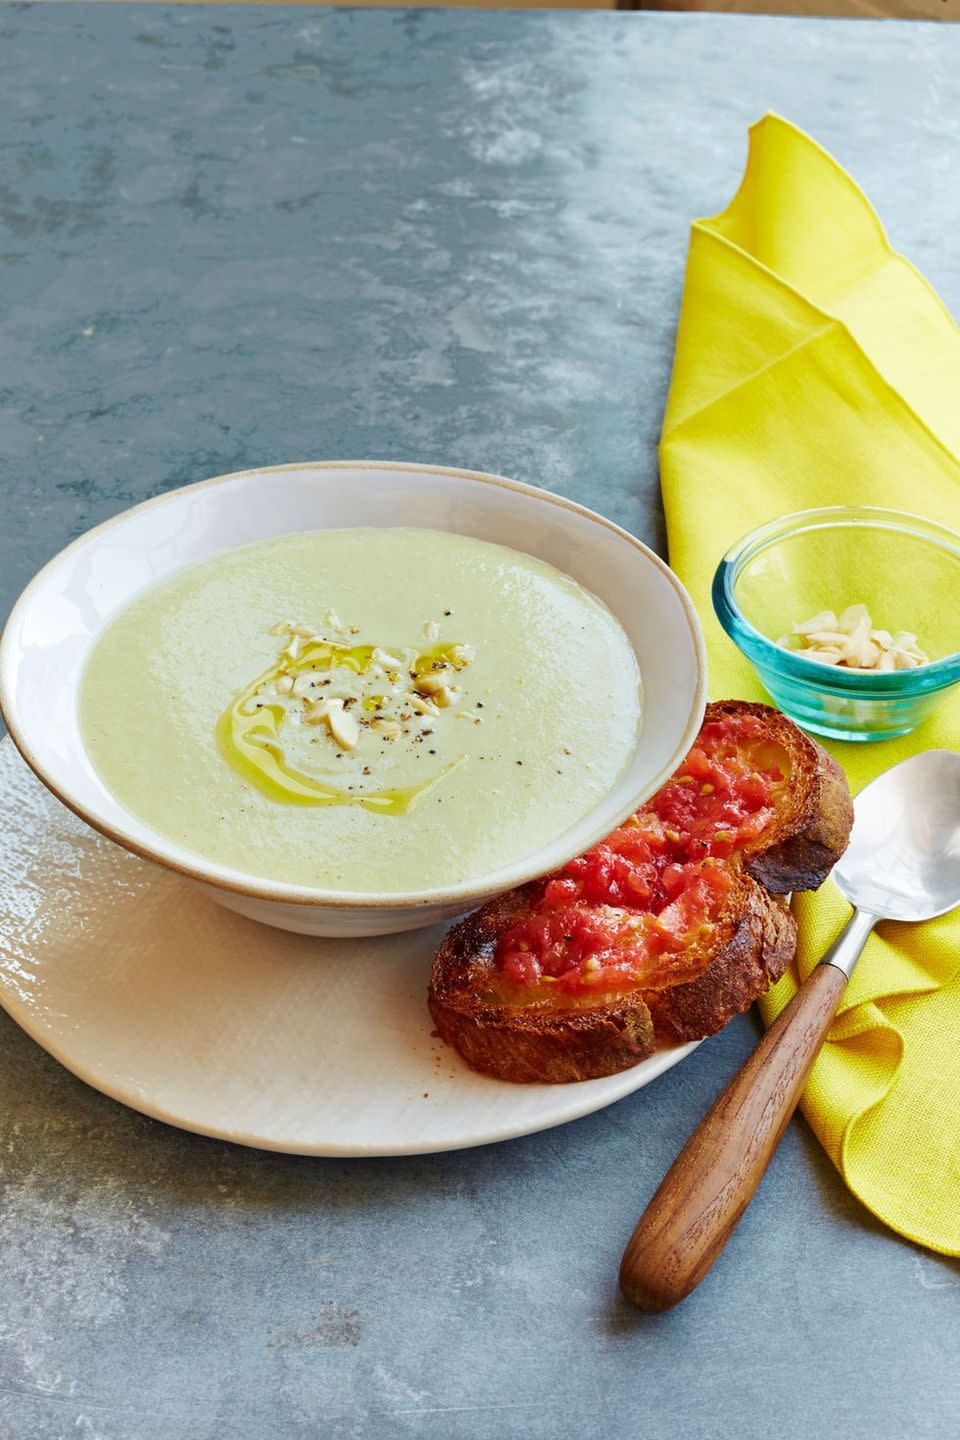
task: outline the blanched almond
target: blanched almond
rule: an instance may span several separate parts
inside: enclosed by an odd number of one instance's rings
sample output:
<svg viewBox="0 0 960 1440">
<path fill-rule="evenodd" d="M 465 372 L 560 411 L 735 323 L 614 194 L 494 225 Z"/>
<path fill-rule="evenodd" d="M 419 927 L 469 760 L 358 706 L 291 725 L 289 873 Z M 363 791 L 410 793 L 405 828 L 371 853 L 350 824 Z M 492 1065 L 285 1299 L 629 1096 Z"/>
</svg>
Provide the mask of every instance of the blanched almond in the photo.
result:
<svg viewBox="0 0 960 1440">
<path fill-rule="evenodd" d="M 832 648 L 838 648 L 842 650 L 847 643 L 848 637 L 845 633 L 835 630 L 821 630 L 807 633 L 806 638 L 810 644 L 822 645 Z"/>
<path fill-rule="evenodd" d="M 304 711 L 304 722 L 310 724 L 318 724 L 326 721 L 332 708 L 343 709 L 343 700 L 323 698 L 307 706 Z"/>
<path fill-rule="evenodd" d="M 844 658 L 849 664 L 858 665 L 860 652 L 865 643 L 869 640 L 870 627 L 870 616 L 866 614 L 858 622 L 851 632 L 842 648 Z"/>
<path fill-rule="evenodd" d="M 865 622 L 867 631 L 869 631 L 871 623 L 869 613 L 865 604 L 858 603 L 849 606 L 840 614 L 835 628 L 845 633 L 853 635 Z"/>
<path fill-rule="evenodd" d="M 919 659 L 927 658 L 919 647 L 917 641 L 917 637 L 913 633 L 900 631 L 894 635 L 891 644 L 892 649 L 899 650 L 912 655 Z"/>
<path fill-rule="evenodd" d="M 417 677 L 417 689 L 428 694 L 436 694 L 446 688 L 448 681 L 448 675 L 443 669 L 428 672 Z"/>
<path fill-rule="evenodd" d="M 388 740 L 396 739 L 402 732 L 400 724 L 394 721 L 385 719 L 381 719 L 373 722 L 371 728 Z"/>
<path fill-rule="evenodd" d="M 435 641 L 439 639 L 440 633 L 440 624 L 435 620 L 428 620 L 423 627 L 423 633 L 426 639 L 430 641 Z"/>
<path fill-rule="evenodd" d="M 356 746 L 359 736 L 359 726 L 357 720 L 341 706 L 331 701 L 331 707 L 328 714 L 327 721 L 333 739 L 345 749 L 351 749 Z"/>
<path fill-rule="evenodd" d="M 837 616 L 831 609 L 819 612 L 808 620 L 794 623 L 792 627 L 793 634 L 804 635 L 817 631 L 828 630 L 836 630 L 838 626 Z"/>
<path fill-rule="evenodd" d="M 407 698 L 407 702 L 416 713 L 423 715 L 437 715 L 439 712 L 438 708 L 432 701 L 412 692 Z"/>
</svg>

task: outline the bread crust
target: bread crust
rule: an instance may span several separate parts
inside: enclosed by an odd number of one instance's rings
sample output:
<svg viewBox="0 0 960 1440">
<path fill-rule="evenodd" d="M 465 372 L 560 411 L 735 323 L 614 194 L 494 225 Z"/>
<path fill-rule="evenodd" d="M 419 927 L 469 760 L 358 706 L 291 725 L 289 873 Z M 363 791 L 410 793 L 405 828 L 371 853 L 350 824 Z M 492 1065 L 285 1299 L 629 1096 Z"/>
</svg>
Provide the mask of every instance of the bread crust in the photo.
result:
<svg viewBox="0 0 960 1440">
<path fill-rule="evenodd" d="M 658 1036 L 679 1041 L 699 1040 L 722 1029 L 732 1016 L 745 1010 L 779 978 L 795 955 L 797 926 L 784 901 L 770 894 L 744 874 L 729 907 L 732 917 L 731 934 L 702 971 L 692 980 L 657 991 L 643 991 Z"/>
<path fill-rule="evenodd" d="M 474 1069 L 515 1083 L 566 1082 L 595 1078 L 628 1068 L 652 1053 L 658 1042 L 673 1043 L 699 1039 L 719 1031 L 733 1015 L 744 1010 L 781 976 L 796 952 L 796 924 L 780 895 L 792 890 L 817 888 L 845 849 L 852 821 L 852 807 L 844 773 L 830 756 L 779 712 L 763 705 L 732 701 L 708 705 L 704 723 L 727 714 L 750 714 L 762 720 L 771 740 L 790 754 L 791 805 L 764 835 L 753 853 L 747 852 L 722 907 L 709 949 L 686 953 L 686 965 L 664 964 L 661 983 L 606 998 L 601 1004 L 577 1009 L 538 1003 L 513 1006 L 481 999 L 494 970 L 497 940 L 536 905 L 545 883 L 539 880 L 497 897 L 453 927 L 440 945 L 431 976 L 427 1000 L 438 1032 Z"/>
<path fill-rule="evenodd" d="M 439 1036 L 458 1050 L 471 1069 L 514 1083 L 564 1083 L 601 1077 L 626 1070 L 653 1053 L 657 1046 L 649 1008 L 634 994 L 597 1010 L 573 1011 L 547 1016 L 529 1013 L 533 1007 L 513 1013 L 500 1010 L 462 1010 L 443 999 L 431 988 L 429 1003 Z"/>
<path fill-rule="evenodd" d="M 766 889 L 780 895 L 820 887 L 846 848 L 853 820 L 853 806 L 845 774 L 830 754 L 779 711 L 763 704 L 738 701 L 715 702 L 707 706 L 705 722 L 726 715 L 750 715 L 762 720 L 771 740 L 791 755 L 791 807 L 761 840 L 756 853 L 745 852 L 744 869 Z"/>
</svg>

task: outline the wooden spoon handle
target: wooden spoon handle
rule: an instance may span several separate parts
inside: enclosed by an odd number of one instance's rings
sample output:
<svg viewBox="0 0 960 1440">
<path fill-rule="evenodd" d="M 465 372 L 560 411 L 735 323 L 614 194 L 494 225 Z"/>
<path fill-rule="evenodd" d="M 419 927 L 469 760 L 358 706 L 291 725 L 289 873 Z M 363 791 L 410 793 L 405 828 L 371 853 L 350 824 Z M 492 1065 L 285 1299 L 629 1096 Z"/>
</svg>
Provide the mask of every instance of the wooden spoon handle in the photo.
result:
<svg viewBox="0 0 960 1440">
<path fill-rule="evenodd" d="M 640 1220 L 625 1251 L 620 1270 L 620 1288 L 627 1299 L 645 1311 L 658 1312 L 674 1306 L 694 1289 L 722 1250 L 757 1187 L 795 1109 L 807 1077 L 827 1033 L 847 981 L 845 973 L 830 964 L 818 965 L 698 1126 L 671 1167 Z"/>
</svg>

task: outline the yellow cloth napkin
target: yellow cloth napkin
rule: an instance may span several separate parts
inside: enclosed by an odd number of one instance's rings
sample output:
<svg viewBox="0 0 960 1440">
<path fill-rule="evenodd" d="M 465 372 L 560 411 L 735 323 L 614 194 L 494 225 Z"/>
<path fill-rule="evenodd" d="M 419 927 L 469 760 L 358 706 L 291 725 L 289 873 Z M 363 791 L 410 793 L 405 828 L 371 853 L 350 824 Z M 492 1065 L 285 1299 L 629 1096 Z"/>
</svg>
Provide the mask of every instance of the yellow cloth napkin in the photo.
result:
<svg viewBox="0 0 960 1440">
<path fill-rule="evenodd" d="M 723 551 L 749 529 L 784 513 L 825 504 L 860 503 L 910 510 L 960 530 L 960 333 L 935 293 L 911 265 L 892 251 L 876 214 L 848 174 L 810 138 L 779 117 L 769 115 L 752 128 L 747 168 L 737 195 L 722 215 L 693 224 L 674 368 L 661 445 L 661 474 L 672 564 L 689 588 L 705 624 L 712 695 L 765 698 L 752 671 L 712 617 L 711 578 Z M 960 914 L 920 926 L 886 924 L 870 939 L 803 1096 L 803 1112 L 852 1191 L 890 1227 L 933 1250 L 960 1255 Z M 951 695 L 918 732 L 896 741 L 870 745 L 831 745 L 856 791 L 879 772 L 919 749 L 960 746 L 960 695 Z M 785 976 L 761 1005 L 767 1024 L 780 1012 L 849 916 L 849 907 L 829 881 L 819 893 L 796 898 L 800 938 L 797 970 Z"/>
</svg>

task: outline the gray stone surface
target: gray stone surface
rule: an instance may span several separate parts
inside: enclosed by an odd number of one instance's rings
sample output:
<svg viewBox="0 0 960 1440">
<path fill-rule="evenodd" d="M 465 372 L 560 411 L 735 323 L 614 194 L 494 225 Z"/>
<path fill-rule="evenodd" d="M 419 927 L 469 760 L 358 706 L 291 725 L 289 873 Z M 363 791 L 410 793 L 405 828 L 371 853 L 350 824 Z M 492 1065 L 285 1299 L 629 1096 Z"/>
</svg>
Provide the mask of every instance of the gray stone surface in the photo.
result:
<svg viewBox="0 0 960 1440">
<path fill-rule="evenodd" d="M 218 472 L 283 459 L 387 455 L 499 470 L 580 498 L 660 543 L 655 454 L 690 217 L 722 206 L 739 177 L 747 122 L 774 107 L 812 130 L 865 184 L 899 244 L 959 310 L 960 29 L 918 25 L 657 16 L 50 5 L 0 10 L 0 614 L 36 568 L 70 538 L 136 500 Z M 461 1155 L 356 1163 L 263 1155 L 181 1134 L 124 1110 L 73 1080 L 3 1017 L 1 1062 L 3 1203 L 0 1242 L 0 1440 L 400 1440 L 407 1438 L 802 1440 L 832 1432 L 852 1440 L 950 1440 L 960 1432 L 960 1271 L 884 1232 L 847 1193 L 803 1125 L 796 1122 L 727 1255 L 690 1305 L 662 1319 L 641 1319 L 618 1302 L 613 1279 L 622 1239 L 688 1130 L 755 1039 L 745 1018 L 646 1091 L 560 1131 Z"/>
</svg>

